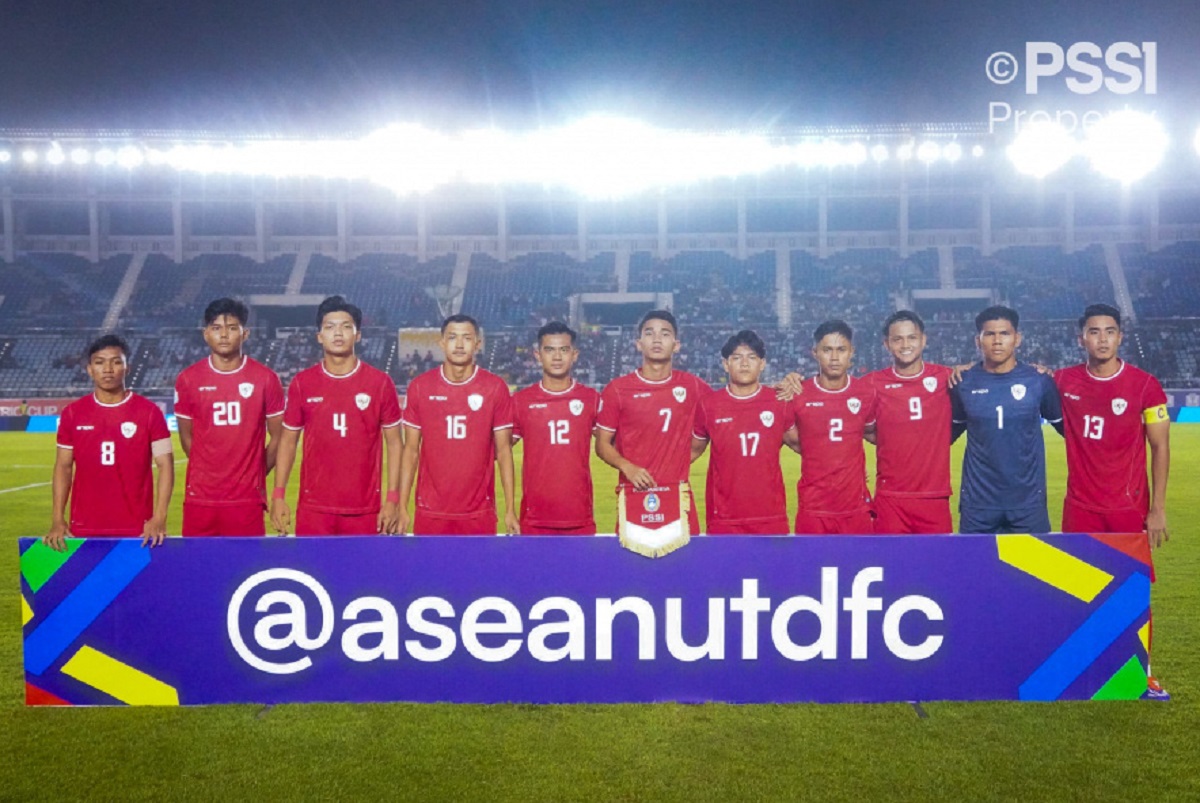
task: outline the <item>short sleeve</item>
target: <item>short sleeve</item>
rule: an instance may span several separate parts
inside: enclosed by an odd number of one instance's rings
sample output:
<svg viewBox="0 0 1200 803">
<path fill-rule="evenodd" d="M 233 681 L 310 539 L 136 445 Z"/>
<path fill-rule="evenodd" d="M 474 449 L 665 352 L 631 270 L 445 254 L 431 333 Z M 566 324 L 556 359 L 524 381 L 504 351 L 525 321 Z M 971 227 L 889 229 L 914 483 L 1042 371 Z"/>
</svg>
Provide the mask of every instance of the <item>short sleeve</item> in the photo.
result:
<svg viewBox="0 0 1200 803">
<path fill-rule="evenodd" d="M 610 382 L 601 393 L 596 423 L 597 427 L 610 431 L 616 431 L 620 413 L 620 396 L 614 382 Z"/>
<path fill-rule="evenodd" d="M 283 423 L 286 428 L 293 430 L 302 430 L 305 424 L 303 410 L 303 404 L 304 392 L 301 387 L 300 375 L 296 374 L 289 386 L 286 395 L 286 400 Z"/>
<path fill-rule="evenodd" d="M 151 443 L 170 438 L 170 433 L 166 421 L 165 416 L 160 408 L 150 401 L 148 410 L 150 439 Z"/>
<path fill-rule="evenodd" d="M 418 378 L 409 384 L 406 395 L 405 406 L 402 417 L 404 425 L 418 430 L 422 428 L 421 417 L 421 403 L 420 382 Z"/>
<path fill-rule="evenodd" d="M 269 418 L 283 414 L 285 407 L 285 400 L 282 385 L 278 375 L 273 371 L 267 368 L 264 392 L 265 415 Z"/>
<path fill-rule="evenodd" d="M 502 380 L 496 379 L 496 403 L 493 408 L 492 431 L 514 428 L 514 408 L 510 391 Z"/>
<path fill-rule="evenodd" d="M 75 445 L 74 441 L 75 433 L 75 428 L 73 422 L 74 414 L 71 406 L 67 406 L 63 411 L 60 417 L 56 440 L 58 446 L 69 449 L 73 449 Z"/>
<path fill-rule="evenodd" d="M 1143 423 L 1151 424 L 1169 421 L 1169 413 L 1167 409 L 1167 397 L 1158 379 L 1149 375 L 1143 389 L 1142 408 Z"/>
<path fill-rule="evenodd" d="M 709 441 L 709 435 L 707 421 L 707 406 L 703 401 L 696 406 L 692 435 L 695 439 Z"/>
<path fill-rule="evenodd" d="M 195 410 L 186 371 L 179 374 L 176 380 L 174 391 L 174 413 L 178 416 L 187 419 L 195 418 Z"/>
<path fill-rule="evenodd" d="M 520 414 L 521 406 L 517 401 L 515 395 L 512 400 L 513 414 L 513 439 L 517 440 L 523 437 L 523 428 Z"/>
<path fill-rule="evenodd" d="M 961 398 L 961 392 L 962 382 L 950 389 L 950 395 L 952 415 L 952 421 L 955 423 L 966 423 L 967 418 L 966 411 Z"/>
<path fill-rule="evenodd" d="M 1038 374 L 1042 387 L 1042 393 L 1040 411 L 1043 419 L 1053 423 L 1061 421 L 1063 417 L 1059 393 L 1056 385 L 1050 377 L 1043 374 Z"/>
<path fill-rule="evenodd" d="M 394 384 L 385 374 L 381 379 L 381 394 L 380 419 L 382 428 L 392 428 L 398 426 L 402 420 L 402 412 L 400 407 L 398 393 Z"/>
</svg>

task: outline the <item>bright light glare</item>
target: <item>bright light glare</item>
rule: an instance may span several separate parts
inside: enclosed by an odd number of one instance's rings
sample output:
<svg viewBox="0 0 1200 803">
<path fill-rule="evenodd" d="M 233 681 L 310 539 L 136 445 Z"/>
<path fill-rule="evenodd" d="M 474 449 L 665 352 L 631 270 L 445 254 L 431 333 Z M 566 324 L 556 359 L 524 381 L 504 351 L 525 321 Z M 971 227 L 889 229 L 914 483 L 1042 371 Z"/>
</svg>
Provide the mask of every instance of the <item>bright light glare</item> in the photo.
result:
<svg viewBox="0 0 1200 803">
<path fill-rule="evenodd" d="M 1105 176 L 1127 184 L 1137 181 L 1158 167 L 1165 155 L 1169 144 L 1167 135 L 1162 125 L 1156 118 L 1144 113 L 1126 110 L 1108 115 L 1089 129 L 1082 149 L 1090 161 L 1093 169 Z"/>
<path fill-rule="evenodd" d="M 5 164 L 11 161 L 11 153 L 8 151 L 0 151 L 0 164 Z"/>
<path fill-rule="evenodd" d="M 73 148 L 70 154 L 70 159 L 73 164 L 81 166 L 88 164 L 91 159 L 91 154 L 86 148 Z"/>
<path fill-rule="evenodd" d="M 919 146 L 916 153 L 918 159 L 927 165 L 937 161 L 941 154 L 941 148 L 937 143 L 930 141 L 926 141 Z"/>
<path fill-rule="evenodd" d="M 104 148 L 97 151 L 95 155 L 95 164 L 105 167 L 112 165 L 116 160 L 116 154 L 110 149 Z"/>
<path fill-rule="evenodd" d="M 1020 173 L 1041 179 L 1061 168 L 1076 154 L 1078 147 L 1076 142 L 1064 128 L 1056 123 L 1039 121 L 1025 126 L 1007 149 L 1007 154 L 1015 169 Z"/>
<path fill-rule="evenodd" d="M 145 157 L 141 149 L 131 146 L 126 146 L 119 149 L 116 155 L 116 160 L 119 166 L 128 169 L 133 169 L 142 165 L 145 161 Z"/>
<path fill-rule="evenodd" d="M 59 146 L 54 146 L 46 153 L 46 160 L 50 165 L 57 166 L 63 164 L 66 160 L 66 156 Z"/>
<path fill-rule="evenodd" d="M 956 142 L 950 142 L 943 148 L 942 155 L 948 162 L 953 163 L 957 162 L 962 156 L 962 147 Z"/>
<path fill-rule="evenodd" d="M 888 149 L 885 145 L 877 144 L 871 148 L 870 154 L 872 159 L 877 163 L 881 163 L 887 160 L 889 155 Z"/>
<path fill-rule="evenodd" d="M 27 164 L 33 164 L 37 162 L 38 158 L 37 152 L 31 149 L 25 149 L 21 155 L 22 161 Z"/>
<path fill-rule="evenodd" d="M 911 160 L 914 154 L 914 146 L 910 143 L 906 143 L 897 148 L 897 157 L 900 161 L 905 162 Z"/>
<path fill-rule="evenodd" d="M 972 147 L 971 153 L 973 158 L 979 158 L 983 156 L 984 152 L 984 148 L 980 145 L 976 145 Z"/>
</svg>

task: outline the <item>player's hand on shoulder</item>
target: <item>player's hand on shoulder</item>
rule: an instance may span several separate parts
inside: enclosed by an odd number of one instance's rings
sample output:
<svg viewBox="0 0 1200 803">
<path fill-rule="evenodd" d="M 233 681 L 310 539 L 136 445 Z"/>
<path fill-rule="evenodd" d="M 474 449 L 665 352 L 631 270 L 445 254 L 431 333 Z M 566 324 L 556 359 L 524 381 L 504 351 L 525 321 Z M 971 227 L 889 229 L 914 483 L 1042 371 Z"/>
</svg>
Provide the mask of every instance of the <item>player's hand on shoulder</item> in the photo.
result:
<svg viewBox="0 0 1200 803">
<path fill-rule="evenodd" d="M 166 535 L 166 523 L 165 518 L 161 519 L 156 517 L 153 517 L 145 523 L 141 542 L 143 547 L 145 546 L 156 547 L 162 544 Z"/>
<path fill-rule="evenodd" d="M 285 499 L 273 499 L 271 505 L 271 517 L 272 525 L 275 529 L 277 534 L 281 536 L 289 535 L 291 526 L 290 515 L 290 509 Z"/>
<path fill-rule="evenodd" d="M 66 547 L 65 541 L 69 534 L 69 530 L 68 525 L 64 522 L 55 522 L 52 526 L 49 531 L 41 540 L 43 544 L 59 552 L 65 551 Z"/>
<path fill-rule="evenodd" d="M 954 387 L 963 381 L 963 375 L 975 365 L 975 363 L 965 363 L 952 366 L 950 378 L 947 381 L 948 387 Z"/>
<path fill-rule="evenodd" d="M 1055 370 L 1043 364 L 1034 362 L 1029 364 L 1040 374 L 1045 375 L 1052 379 L 1055 377 Z"/>
<path fill-rule="evenodd" d="M 790 372 L 784 378 L 774 385 L 776 392 L 776 398 L 781 401 L 791 401 L 794 397 L 803 393 L 803 383 L 804 379 L 802 375 L 796 372 Z"/>
</svg>

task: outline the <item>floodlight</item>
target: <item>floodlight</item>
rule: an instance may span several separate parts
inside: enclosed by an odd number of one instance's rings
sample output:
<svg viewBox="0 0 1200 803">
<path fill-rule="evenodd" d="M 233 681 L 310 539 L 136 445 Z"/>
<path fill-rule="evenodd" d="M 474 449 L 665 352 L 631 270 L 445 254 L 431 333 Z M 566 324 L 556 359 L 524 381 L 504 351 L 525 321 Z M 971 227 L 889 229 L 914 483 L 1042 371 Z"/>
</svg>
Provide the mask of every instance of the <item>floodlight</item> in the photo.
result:
<svg viewBox="0 0 1200 803">
<path fill-rule="evenodd" d="M 116 160 L 116 155 L 111 149 L 103 148 L 96 152 L 94 159 L 96 164 L 102 167 L 106 167 L 112 165 Z"/>
<path fill-rule="evenodd" d="M 73 164 L 81 166 L 88 164 L 91 160 L 91 154 L 86 148 L 73 148 L 70 154 L 70 159 Z"/>
<path fill-rule="evenodd" d="M 167 154 L 160 150 L 151 148 L 147 150 L 146 154 L 147 162 L 151 165 L 158 166 L 167 163 Z"/>
<path fill-rule="evenodd" d="M 941 155 L 941 148 L 936 142 L 930 141 L 926 141 L 919 146 L 916 153 L 918 159 L 922 162 L 928 165 L 937 161 Z"/>
<path fill-rule="evenodd" d="M 116 155 L 117 164 L 127 169 L 132 169 L 140 166 L 145 162 L 145 157 L 141 149 L 133 146 L 126 146 L 119 149 Z"/>
<path fill-rule="evenodd" d="M 1093 169 L 1105 176 L 1127 184 L 1137 181 L 1154 170 L 1161 162 L 1167 151 L 1168 137 L 1161 123 L 1155 118 L 1145 113 L 1127 110 L 1111 114 L 1098 122 L 1088 130 L 1083 149 L 1090 161 Z"/>
<path fill-rule="evenodd" d="M 1062 167 L 1076 154 L 1078 147 L 1076 142 L 1062 126 L 1054 122 L 1038 121 L 1023 128 L 1006 151 L 1010 161 L 1018 172 L 1040 179 L 1044 178 Z"/>
<path fill-rule="evenodd" d="M 55 167 L 62 164 L 66 161 L 66 156 L 59 146 L 55 145 L 46 153 L 46 162 Z"/>
<path fill-rule="evenodd" d="M 978 145 L 973 146 L 971 152 L 973 158 L 979 158 L 983 156 L 984 152 L 984 148 L 980 145 L 976 144 Z"/>
<path fill-rule="evenodd" d="M 914 146 L 910 143 L 905 143 L 897 148 L 897 157 L 900 161 L 905 162 L 912 159 L 914 152 Z"/>
<path fill-rule="evenodd" d="M 888 148 L 882 144 L 877 144 L 871 148 L 870 154 L 872 159 L 877 163 L 881 163 L 887 160 L 889 156 Z"/>
<path fill-rule="evenodd" d="M 866 147 L 862 143 L 854 142 L 844 148 L 844 155 L 847 163 L 853 166 L 858 166 L 865 162 L 868 156 Z"/>
<path fill-rule="evenodd" d="M 962 156 L 962 146 L 957 142 L 952 141 L 943 148 L 942 155 L 948 162 L 953 163 L 957 162 Z"/>
<path fill-rule="evenodd" d="M 10 152 L 6 150 L 0 150 L 0 164 L 6 164 L 11 161 L 12 156 Z"/>
<path fill-rule="evenodd" d="M 1198 128 L 1193 144 L 1194 144 L 1194 147 L 1198 154 L 1200 154 L 1200 128 Z"/>
<path fill-rule="evenodd" d="M 23 162 L 31 165 L 36 163 L 38 159 L 38 155 L 37 152 L 31 149 L 27 149 L 22 152 L 21 157 Z"/>
</svg>

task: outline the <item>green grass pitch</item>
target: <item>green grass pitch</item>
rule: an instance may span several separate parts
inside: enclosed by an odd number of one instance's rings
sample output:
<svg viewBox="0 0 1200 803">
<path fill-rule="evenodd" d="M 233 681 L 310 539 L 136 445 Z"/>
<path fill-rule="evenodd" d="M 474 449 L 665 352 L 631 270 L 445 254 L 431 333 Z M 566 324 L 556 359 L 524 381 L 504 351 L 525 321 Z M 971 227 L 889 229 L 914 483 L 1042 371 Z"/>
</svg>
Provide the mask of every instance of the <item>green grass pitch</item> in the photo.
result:
<svg viewBox="0 0 1200 803">
<path fill-rule="evenodd" d="M 26 709 L 23 704 L 18 597 L 17 536 L 42 534 L 48 526 L 53 436 L 0 433 L 0 622 L 0 720 L 0 799 L 460 799 L 887 799 L 1200 799 L 1200 770 L 1195 749 L 1200 731 L 1200 523 L 1200 425 L 1173 428 L 1173 466 L 1168 518 L 1173 540 L 1157 555 L 1154 669 L 1175 698 L 1171 703 L 928 703 L 921 719 L 909 705 L 771 706 L 685 705 L 558 706 L 350 705 L 236 706 L 190 709 Z M 1057 524 L 1065 479 L 1062 441 L 1047 429 L 1052 520 Z M 596 463 L 597 524 L 611 532 L 613 471 Z M 704 458 L 695 466 L 694 485 L 703 491 Z M 787 458 L 785 476 L 794 485 L 798 462 Z M 177 530 L 180 521 L 178 489 L 170 523 Z"/>
</svg>

